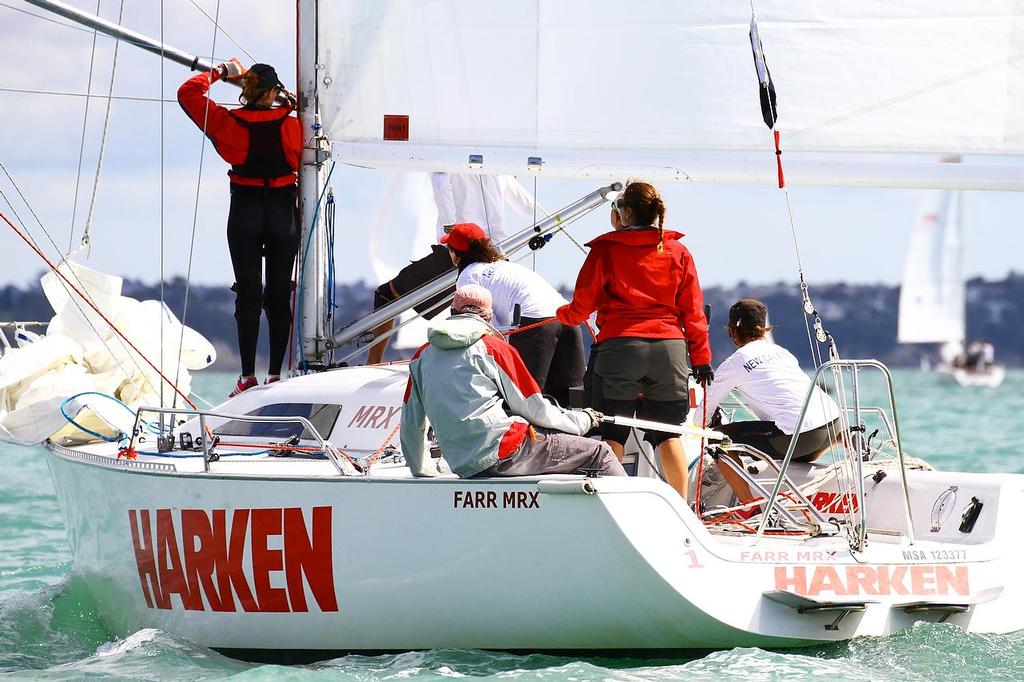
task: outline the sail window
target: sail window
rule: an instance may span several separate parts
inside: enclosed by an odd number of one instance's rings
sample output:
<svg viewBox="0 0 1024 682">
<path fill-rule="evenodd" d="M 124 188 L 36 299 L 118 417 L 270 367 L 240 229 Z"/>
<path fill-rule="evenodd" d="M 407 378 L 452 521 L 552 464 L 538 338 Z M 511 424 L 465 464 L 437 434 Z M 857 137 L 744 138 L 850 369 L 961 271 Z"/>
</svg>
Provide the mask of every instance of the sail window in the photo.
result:
<svg viewBox="0 0 1024 682">
<path fill-rule="evenodd" d="M 341 410 L 341 405 L 301 403 L 280 403 L 261 406 L 245 415 L 254 417 L 273 416 L 299 416 L 308 419 L 321 436 L 328 438 Z M 298 423 L 278 422 L 252 422 L 236 420 L 229 420 L 214 431 L 216 435 L 263 437 L 270 438 L 289 438 L 299 434 L 302 439 L 312 439 L 313 435 Z"/>
</svg>

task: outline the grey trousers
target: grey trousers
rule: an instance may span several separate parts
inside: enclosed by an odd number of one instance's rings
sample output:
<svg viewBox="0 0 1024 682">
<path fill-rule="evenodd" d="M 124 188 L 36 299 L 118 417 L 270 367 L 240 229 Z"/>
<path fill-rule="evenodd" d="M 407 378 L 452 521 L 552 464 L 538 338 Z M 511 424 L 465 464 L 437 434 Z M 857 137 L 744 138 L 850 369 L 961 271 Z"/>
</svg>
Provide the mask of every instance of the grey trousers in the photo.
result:
<svg viewBox="0 0 1024 682">
<path fill-rule="evenodd" d="M 609 446 L 600 441 L 557 431 L 537 428 L 535 440 L 528 436 L 521 447 L 511 455 L 473 477 L 495 477 L 528 476 L 559 473 L 566 474 L 580 473 L 580 469 L 593 469 L 606 476 L 626 476 L 625 472 Z"/>
</svg>

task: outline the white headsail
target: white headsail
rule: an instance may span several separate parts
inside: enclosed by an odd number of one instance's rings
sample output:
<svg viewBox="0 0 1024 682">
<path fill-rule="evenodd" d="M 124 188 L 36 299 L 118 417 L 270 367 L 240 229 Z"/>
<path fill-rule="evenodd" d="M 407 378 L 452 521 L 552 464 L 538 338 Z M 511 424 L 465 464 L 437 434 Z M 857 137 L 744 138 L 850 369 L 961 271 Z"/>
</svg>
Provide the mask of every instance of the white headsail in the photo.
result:
<svg viewBox="0 0 1024 682">
<path fill-rule="evenodd" d="M 394 278 L 403 267 L 429 253 L 431 244 L 436 241 L 435 230 L 437 212 L 428 174 L 419 173 L 391 174 L 380 200 L 376 220 L 369 235 L 370 262 L 377 282 L 386 282 Z M 427 319 L 419 317 L 413 319 L 412 313 L 405 313 L 399 320 L 401 327 L 396 334 L 392 345 L 399 349 L 414 349 L 426 342 Z"/>
<path fill-rule="evenodd" d="M 484 156 L 483 173 L 524 173 L 530 156 L 543 156 L 545 174 L 572 177 L 620 177 L 630 175 L 686 180 L 773 182 L 773 162 L 763 154 L 770 143 L 758 106 L 757 79 L 750 48 L 750 5 L 745 2 L 688 3 L 655 0 L 625 7 L 614 1 L 485 4 L 466 0 L 423 3 L 411 0 L 366 0 L 320 4 L 320 91 L 323 120 L 337 159 L 382 168 L 466 171 L 470 153 Z M 779 119 L 790 182 L 854 185 L 925 186 L 979 186 L 980 164 L 938 167 L 933 156 L 918 156 L 899 166 L 865 157 L 864 153 L 970 153 L 1012 155 L 1024 154 L 1024 82 L 1019 71 L 1022 31 L 1015 4 L 1002 1 L 915 0 L 898 3 L 848 3 L 837 0 L 765 1 L 756 3 L 760 35 L 779 93 Z M 1006 167 L 984 181 L 989 188 L 1020 183 L 1021 170 Z"/>
<path fill-rule="evenodd" d="M 965 289 L 963 267 L 963 246 L 960 192 L 929 191 L 923 200 L 912 232 L 906 258 L 899 303 L 898 341 L 902 343 L 944 343 L 948 351 L 943 353 L 947 360 L 960 351 L 965 337 Z"/>
</svg>

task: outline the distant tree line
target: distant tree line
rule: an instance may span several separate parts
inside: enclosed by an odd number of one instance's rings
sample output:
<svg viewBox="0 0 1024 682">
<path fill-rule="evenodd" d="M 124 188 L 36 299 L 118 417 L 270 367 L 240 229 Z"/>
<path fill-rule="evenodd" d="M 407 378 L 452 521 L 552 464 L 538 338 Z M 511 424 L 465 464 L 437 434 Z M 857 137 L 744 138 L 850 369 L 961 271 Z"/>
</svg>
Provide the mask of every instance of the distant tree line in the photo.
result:
<svg viewBox="0 0 1024 682">
<path fill-rule="evenodd" d="M 851 285 L 842 283 L 812 286 L 810 294 L 827 330 L 836 338 L 843 357 L 875 357 L 893 366 L 917 366 L 923 355 L 935 356 L 936 347 L 899 345 L 896 339 L 899 287 L 884 285 Z M 1012 273 L 1002 280 L 971 279 L 967 285 L 967 338 L 988 340 L 995 344 L 998 361 L 1011 366 L 1024 367 L 1024 275 Z M 732 287 L 709 287 L 704 290 L 705 301 L 712 306 L 712 343 L 716 361 L 725 357 L 733 350 L 724 327 L 730 305 L 740 298 L 758 298 L 767 304 L 776 341 L 793 351 L 804 363 L 809 363 L 810 352 L 798 285 L 787 283 L 756 285 L 742 282 Z M 235 351 L 234 294 L 225 286 L 201 286 L 193 284 L 188 290 L 186 322 L 212 341 L 220 352 L 219 366 L 233 370 L 236 364 Z M 8 285 L 0 288 L 0 321 L 23 320 L 47 320 L 53 315 L 39 285 L 24 287 Z M 361 282 L 337 286 L 334 311 L 335 325 L 340 327 L 371 311 L 374 285 Z M 163 285 L 166 303 L 180 318 L 185 308 L 186 282 L 176 277 Z M 138 299 L 160 299 L 160 285 L 125 280 L 123 294 Z M 261 339 L 261 354 L 265 352 L 265 339 Z"/>
</svg>

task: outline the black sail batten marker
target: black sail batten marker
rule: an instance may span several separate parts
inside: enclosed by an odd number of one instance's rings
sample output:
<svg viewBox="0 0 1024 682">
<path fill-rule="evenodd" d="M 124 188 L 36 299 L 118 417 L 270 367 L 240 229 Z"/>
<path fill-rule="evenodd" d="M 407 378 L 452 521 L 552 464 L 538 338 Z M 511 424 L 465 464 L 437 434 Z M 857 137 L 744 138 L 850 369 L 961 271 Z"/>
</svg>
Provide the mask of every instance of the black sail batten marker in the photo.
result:
<svg viewBox="0 0 1024 682">
<path fill-rule="evenodd" d="M 782 153 L 780 143 L 780 132 L 775 128 L 778 116 L 776 90 L 766 63 L 762 44 L 757 27 L 756 17 L 752 15 L 750 24 L 749 35 L 755 68 L 759 85 L 759 98 L 762 116 L 767 128 L 772 129 L 775 148 L 777 167 L 778 185 L 780 189 L 785 187 L 785 181 L 782 163 Z"/>
<path fill-rule="evenodd" d="M 778 117 L 776 91 L 764 57 L 763 48 L 757 28 L 756 18 L 752 16 L 750 26 L 749 34 L 755 67 L 759 83 L 759 96 L 763 120 L 768 128 L 774 129 Z"/>
</svg>

